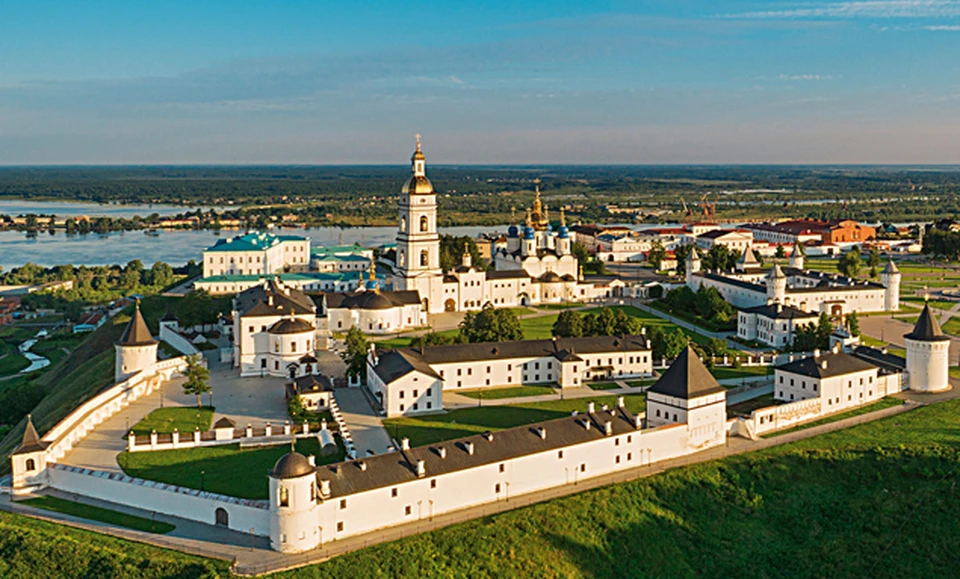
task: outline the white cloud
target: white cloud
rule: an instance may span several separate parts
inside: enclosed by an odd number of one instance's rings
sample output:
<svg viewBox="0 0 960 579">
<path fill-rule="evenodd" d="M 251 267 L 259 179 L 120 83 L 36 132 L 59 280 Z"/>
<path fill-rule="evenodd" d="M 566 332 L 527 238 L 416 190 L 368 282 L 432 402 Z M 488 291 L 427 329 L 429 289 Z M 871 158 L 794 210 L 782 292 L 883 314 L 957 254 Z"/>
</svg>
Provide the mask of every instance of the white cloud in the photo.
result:
<svg viewBox="0 0 960 579">
<path fill-rule="evenodd" d="M 834 75 L 809 74 L 783 74 L 782 72 L 779 76 L 779 80 L 802 81 L 811 81 L 830 80 L 834 78 Z"/>
<path fill-rule="evenodd" d="M 925 29 L 929 31 L 960 31 L 960 25 L 935 25 L 931 26 L 926 26 Z"/>
<path fill-rule="evenodd" d="M 960 1 L 954 0 L 867 0 L 831 3 L 815 6 L 799 6 L 782 10 L 758 11 L 728 15 L 732 18 L 893 18 L 943 18 L 960 17 Z"/>
</svg>

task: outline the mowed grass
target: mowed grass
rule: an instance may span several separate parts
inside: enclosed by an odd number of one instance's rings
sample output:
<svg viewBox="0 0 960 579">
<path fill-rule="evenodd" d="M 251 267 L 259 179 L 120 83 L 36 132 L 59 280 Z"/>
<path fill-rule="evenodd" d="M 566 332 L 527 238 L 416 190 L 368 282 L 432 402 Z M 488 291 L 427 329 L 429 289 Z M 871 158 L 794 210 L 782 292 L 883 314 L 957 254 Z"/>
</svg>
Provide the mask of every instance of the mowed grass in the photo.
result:
<svg viewBox="0 0 960 579">
<path fill-rule="evenodd" d="M 570 399 L 497 406 L 487 406 L 454 410 L 447 413 L 420 417 L 395 418 L 384 420 L 384 425 L 390 434 L 398 440 L 405 437 L 410 439 L 411 445 L 420 446 L 479 433 L 489 430 L 494 431 L 569 416 L 572 411 L 586 412 L 588 401 L 596 402 L 598 408 L 604 404 L 611 406 L 616 404 L 617 396 L 596 396 L 598 397 Z M 625 403 L 628 410 L 635 413 L 642 412 L 645 408 L 645 399 L 643 395 L 625 395 Z"/>
<path fill-rule="evenodd" d="M 26 500 L 22 504 L 49 511 L 70 515 L 89 520 L 102 522 L 136 530 L 160 534 L 168 533 L 176 529 L 175 525 L 169 523 L 156 521 L 107 509 L 66 500 L 57 497 L 44 496 Z"/>
<path fill-rule="evenodd" d="M 817 420 L 805 423 L 786 429 L 777 431 L 763 436 L 765 438 L 778 436 L 786 433 L 793 432 L 825 424 L 871 412 L 887 408 L 901 405 L 904 401 L 894 398 L 887 397 L 875 402 L 844 412 L 827 416 Z"/>
<path fill-rule="evenodd" d="M 0 577 L 19 579 L 35 578 L 54 579 L 97 578 L 178 579 L 212 579 L 229 576 L 230 562 L 197 557 L 136 542 L 126 541 L 101 534 L 37 520 L 25 516 L 0 512 L 0 571 Z"/>
<path fill-rule="evenodd" d="M 960 336 L 960 318 L 952 317 L 941 327 L 942 331 L 948 334 Z"/>
<path fill-rule="evenodd" d="M 161 451 L 122 453 L 117 458 L 119 464 L 126 474 L 135 477 L 242 498 L 266 500 L 269 496 L 267 475 L 278 459 L 290 451 L 289 444 L 240 450 L 239 444 L 232 445 Z M 296 450 L 305 455 L 315 454 L 317 464 L 327 464 L 342 460 L 344 455 L 342 444 L 337 455 L 325 457 L 319 455 L 320 447 L 315 438 L 297 439 Z"/>
<path fill-rule="evenodd" d="M 953 577 L 960 568 L 960 550 L 956 549 L 956 515 L 960 510 L 960 492 L 956 491 L 960 468 L 960 401 L 948 401 L 874 422 L 754 453 L 675 469 L 644 479 L 603 488 L 372 547 L 332 559 L 326 563 L 276 575 L 283 578 L 392 577 L 582 577 L 606 579 L 624 577 L 825 577 Z"/>
<path fill-rule="evenodd" d="M 585 382 L 584 384 L 593 390 L 609 390 L 618 389 L 622 387 L 615 382 Z"/>
<path fill-rule="evenodd" d="M 197 427 L 202 432 L 210 430 L 214 411 L 213 407 L 205 406 L 201 408 L 193 407 L 172 407 L 156 409 L 130 429 L 138 436 L 151 434 L 154 430 L 158 433 L 171 433 L 176 429 L 181 433 L 191 435 Z"/>
<path fill-rule="evenodd" d="M 725 367 L 719 368 L 716 367 L 710 370 L 711 374 L 718 380 L 727 379 L 754 378 L 771 375 L 773 374 L 773 366 L 745 366 L 740 368 L 729 368 Z"/>
<path fill-rule="evenodd" d="M 488 400 L 547 395 L 559 395 L 559 389 L 547 386 L 522 386 L 520 387 L 486 388 L 482 389 L 456 390 L 455 393 L 469 398 Z"/>
</svg>

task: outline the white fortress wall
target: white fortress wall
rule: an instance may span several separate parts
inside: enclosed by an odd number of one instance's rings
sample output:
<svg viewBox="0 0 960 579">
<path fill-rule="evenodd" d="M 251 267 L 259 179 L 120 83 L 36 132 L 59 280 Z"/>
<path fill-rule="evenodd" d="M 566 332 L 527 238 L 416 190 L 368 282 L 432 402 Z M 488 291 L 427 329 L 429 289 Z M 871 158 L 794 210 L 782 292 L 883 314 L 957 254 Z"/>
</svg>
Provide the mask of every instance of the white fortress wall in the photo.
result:
<svg viewBox="0 0 960 579">
<path fill-rule="evenodd" d="M 195 346 L 185 337 L 167 324 L 160 323 L 159 339 L 169 344 L 184 355 L 196 355 L 200 354 L 200 350 Z"/>
</svg>

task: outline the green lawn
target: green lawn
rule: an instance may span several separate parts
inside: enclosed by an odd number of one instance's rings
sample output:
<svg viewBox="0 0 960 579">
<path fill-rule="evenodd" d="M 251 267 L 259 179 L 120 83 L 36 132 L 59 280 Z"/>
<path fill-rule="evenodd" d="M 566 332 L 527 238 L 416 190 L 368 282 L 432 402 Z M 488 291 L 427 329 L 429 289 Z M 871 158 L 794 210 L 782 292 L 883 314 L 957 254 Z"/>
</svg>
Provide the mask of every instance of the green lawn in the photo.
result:
<svg viewBox="0 0 960 579">
<path fill-rule="evenodd" d="M 386 419 L 384 425 L 390 434 L 398 439 L 404 437 L 409 438 L 413 446 L 420 446 L 479 433 L 489 430 L 498 430 L 568 416 L 575 410 L 585 413 L 588 401 L 594 401 L 598 407 L 603 404 L 615 405 L 617 396 L 600 396 L 590 398 L 582 398 L 519 404 L 504 406 L 489 406 L 460 409 L 441 414 L 413 418 L 409 417 Z M 640 394 L 625 396 L 625 402 L 628 409 L 633 412 L 642 412 L 645 408 L 645 397 Z"/>
<path fill-rule="evenodd" d="M 180 450 L 122 453 L 117 458 L 120 467 L 130 476 L 228 495 L 241 498 L 268 499 L 268 472 L 280 458 L 290 450 L 289 444 L 240 450 L 239 444 L 223 446 L 205 447 Z M 344 453 L 342 446 L 338 455 L 323 458 L 319 454 L 319 444 L 315 438 L 297 440 L 297 450 L 305 455 L 314 454 L 317 458 L 317 464 L 327 464 L 343 459 Z"/>
<path fill-rule="evenodd" d="M 626 381 L 627 385 L 631 387 L 644 387 L 649 386 L 655 383 L 657 379 L 645 379 L 647 380 L 642 380 Z"/>
<path fill-rule="evenodd" d="M 538 313 L 537 310 L 526 307 L 521 306 L 517 307 L 507 308 L 507 309 L 513 312 L 517 317 L 527 315 L 534 314 Z"/>
<path fill-rule="evenodd" d="M 156 409 L 130 429 L 138 436 L 148 435 L 154 430 L 158 433 L 171 433 L 176 429 L 183 433 L 192 434 L 197 427 L 203 432 L 210 430 L 214 413 L 214 409 L 208 406 L 200 408 L 194 407 L 170 407 Z"/>
<path fill-rule="evenodd" d="M 745 366 L 740 368 L 712 368 L 711 372 L 717 380 L 726 379 L 753 378 L 773 374 L 773 366 Z"/>
<path fill-rule="evenodd" d="M 169 523 L 156 521 L 115 511 L 49 496 L 44 496 L 23 501 L 23 503 L 33 507 L 87 519 L 111 524 L 136 530 L 160 534 L 168 533 L 176 529 L 175 525 Z"/>
<path fill-rule="evenodd" d="M 901 405 L 903 400 L 887 397 L 873 403 L 848 411 L 832 415 L 813 421 L 765 435 L 764 438 L 773 437 L 790 432 L 802 430 L 816 426 L 833 422 L 855 416 L 882 409 Z"/>
<path fill-rule="evenodd" d="M 610 306 L 610 309 L 623 311 L 630 316 L 635 317 L 641 320 L 644 326 L 650 327 L 654 326 L 658 326 L 667 331 L 672 331 L 679 328 L 696 343 L 700 344 L 704 344 L 710 339 L 699 333 L 686 330 L 667 320 L 633 306 Z M 587 310 L 583 313 L 597 313 L 602 308 L 594 308 L 596 309 Z"/>
<path fill-rule="evenodd" d="M 558 304 L 543 304 L 535 306 L 535 309 L 544 310 L 562 310 L 583 307 L 583 303 L 571 302 L 566 303 Z"/>
<path fill-rule="evenodd" d="M 960 318 L 956 317 L 951 317 L 946 323 L 942 325 L 942 329 L 944 333 L 960 336 Z"/>
<path fill-rule="evenodd" d="M 230 562 L 204 558 L 124 540 L 93 532 L 77 529 L 0 511 L 0 576 L 15 579 L 39 578 L 48 579 L 103 578 L 172 579 L 212 579 L 229 576 Z"/>
<path fill-rule="evenodd" d="M 480 389 L 456 390 L 457 394 L 475 399 L 489 400 L 531 396 L 552 395 L 559 395 L 559 389 L 547 386 L 520 386 L 518 387 L 511 387 Z"/>
<path fill-rule="evenodd" d="M 30 365 L 30 361 L 19 353 L 15 347 L 10 346 L 9 348 L 4 347 L 0 347 L 0 377 L 13 375 L 18 373 L 26 368 Z"/>
<path fill-rule="evenodd" d="M 619 389 L 620 385 L 615 382 L 591 382 L 590 381 L 583 383 L 588 387 L 593 390 L 606 390 Z"/>
</svg>

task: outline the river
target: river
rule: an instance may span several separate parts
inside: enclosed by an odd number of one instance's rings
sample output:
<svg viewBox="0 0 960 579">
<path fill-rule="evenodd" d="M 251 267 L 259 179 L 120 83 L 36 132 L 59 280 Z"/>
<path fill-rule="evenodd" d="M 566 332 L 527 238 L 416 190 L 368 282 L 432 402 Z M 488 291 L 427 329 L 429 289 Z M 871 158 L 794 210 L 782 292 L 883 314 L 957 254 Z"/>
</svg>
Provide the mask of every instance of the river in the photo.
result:
<svg viewBox="0 0 960 579">
<path fill-rule="evenodd" d="M 146 217 L 154 213 L 161 215 L 175 215 L 196 209 L 191 207 L 173 205 L 153 204 L 106 204 L 74 202 L 36 201 L 13 199 L 15 200 L 0 200 L 0 214 L 15 216 L 30 214 L 45 215 L 53 214 L 59 217 L 75 217 L 83 215 L 94 217 L 129 218 L 136 216 Z M 224 207 L 214 207 L 220 212 Z"/>
</svg>

